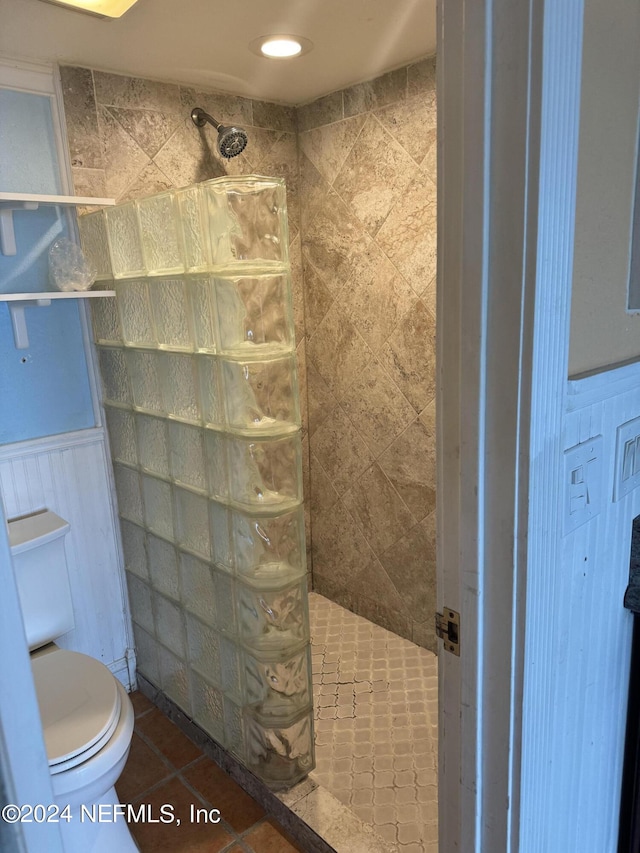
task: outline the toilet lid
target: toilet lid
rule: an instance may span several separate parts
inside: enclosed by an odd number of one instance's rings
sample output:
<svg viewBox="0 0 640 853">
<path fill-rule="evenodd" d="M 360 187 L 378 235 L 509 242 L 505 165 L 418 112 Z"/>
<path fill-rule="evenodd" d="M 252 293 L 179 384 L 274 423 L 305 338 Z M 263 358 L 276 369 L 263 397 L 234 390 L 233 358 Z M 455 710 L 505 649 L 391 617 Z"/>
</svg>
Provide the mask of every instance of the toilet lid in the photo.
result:
<svg viewBox="0 0 640 853">
<path fill-rule="evenodd" d="M 98 752 L 111 736 L 117 725 L 120 716 L 121 702 L 116 680 L 108 668 L 95 659 L 81 653 L 64 650 L 58 650 L 32 659 L 32 668 L 43 728 L 44 737 L 51 773 L 57 773 L 75 766 Z"/>
</svg>

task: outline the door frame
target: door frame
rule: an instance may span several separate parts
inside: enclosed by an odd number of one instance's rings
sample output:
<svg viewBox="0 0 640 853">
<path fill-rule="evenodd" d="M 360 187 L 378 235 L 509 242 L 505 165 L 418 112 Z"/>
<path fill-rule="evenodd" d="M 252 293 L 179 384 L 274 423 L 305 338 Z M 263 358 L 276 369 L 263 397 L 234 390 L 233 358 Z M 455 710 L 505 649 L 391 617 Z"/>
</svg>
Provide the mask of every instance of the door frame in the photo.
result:
<svg viewBox="0 0 640 853">
<path fill-rule="evenodd" d="M 521 850 L 529 845 L 520 838 L 521 810 L 531 814 L 526 782 L 545 773 L 529 735 L 531 698 L 523 688 L 528 665 L 544 642 L 553 615 L 541 613 L 541 590 L 526 582 L 541 564 L 557 555 L 558 542 L 546 543 L 539 519 L 558 507 L 562 453 L 562 417 L 566 389 L 578 142 L 583 1 L 440 0 L 438 4 L 438 450 L 438 609 L 456 609 L 461 615 L 461 657 L 440 650 L 439 793 L 440 853 Z"/>
</svg>

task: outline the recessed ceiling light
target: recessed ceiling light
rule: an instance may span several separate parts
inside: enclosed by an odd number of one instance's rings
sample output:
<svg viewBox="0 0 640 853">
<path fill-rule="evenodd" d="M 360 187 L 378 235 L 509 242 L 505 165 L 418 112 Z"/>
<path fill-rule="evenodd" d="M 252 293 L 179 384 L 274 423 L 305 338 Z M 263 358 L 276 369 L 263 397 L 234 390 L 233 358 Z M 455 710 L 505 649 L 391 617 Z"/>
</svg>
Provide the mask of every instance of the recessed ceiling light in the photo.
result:
<svg viewBox="0 0 640 853">
<path fill-rule="evenodd" d="M 273 34 L 263 36 L 251 42 L 249 48 L 255 53 L 260 56 L 272 59 L 288 59 L 300 56 L 310 51 L 313 47 L 313 43 L 308 39 L 299 36 L 280 34 Z"/>
<path fill-rule="evenodd" d="M 65 7 L 72 10 L 84 12 L 103 17 L 118 18 L 122 16 L 128 9 L 132 7 L 137 0 L 44 0 L 46 2 Z"/>
</svg>

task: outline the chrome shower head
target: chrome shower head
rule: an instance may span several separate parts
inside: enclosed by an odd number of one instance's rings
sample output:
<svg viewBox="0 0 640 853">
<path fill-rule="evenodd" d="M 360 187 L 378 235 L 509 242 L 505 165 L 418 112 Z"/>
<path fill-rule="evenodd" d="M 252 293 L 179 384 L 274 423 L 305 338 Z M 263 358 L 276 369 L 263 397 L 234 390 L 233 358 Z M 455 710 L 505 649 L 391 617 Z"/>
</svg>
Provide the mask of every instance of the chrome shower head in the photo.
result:
<svg viewBox="0 0 640 853">
<path fill-rule="evenodd" d="M 228 127 L 220 126 L 218 129 L 218 140 L 217 142 L 219 151 L 222 156 L 229 159 L 238 155 L 245 149 L 248 139 L 247 133 L 241 128 L 234 126 Z"/>
<path fill-rule="evenodd" d="M 208 123 L 215 127 L 218 132 L 217 146 L 219 152 L 222 157 L 229 159 L 238 155 L 245 149 L 248 141 L 248 137 L 244 129 L 234 126 L 227 127 L 222 125 L 202 109 L 197 107 L 192 110 L 191 115 L 192 120 L 197 127 L 202 128 Z"/>
</svg>

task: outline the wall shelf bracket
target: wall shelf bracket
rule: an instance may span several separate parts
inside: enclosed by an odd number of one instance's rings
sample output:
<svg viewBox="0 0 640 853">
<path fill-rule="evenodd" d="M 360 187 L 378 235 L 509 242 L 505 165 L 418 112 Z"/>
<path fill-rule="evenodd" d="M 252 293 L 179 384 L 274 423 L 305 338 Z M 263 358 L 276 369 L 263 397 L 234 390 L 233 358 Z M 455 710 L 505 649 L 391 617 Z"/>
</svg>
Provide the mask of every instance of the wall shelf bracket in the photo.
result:
<svg viewBox="0 0 640 853">
<path fill-rule="evenodd" d="M 3 255 L 8 256 L 15 256 L 17 252 L 14 227 L 13 215 L 14 210 L 36 210 L 39 206 L 38 202 L 31 201 L 17 202 L 10 202 L 0 201 L 0 249 Z"/>
<path fill-rule="evenodd" d="M 25 308 L 35 306 L 45 307 L 51 305 L 51 299 L 45 298 L 35 300 L 13 301 L 8 305 L 11 317 L 15 345 L 16 349 L 27 349 L 29 346 L 29 341 L 25 313 Z"/>
<path fill-rule="evenodd" d="M 27 293 L 0 293 L 0 303 L 7 302 L 10 313 L 16 349 L 25 349 L 29 347 L 29 342 L 25 312 L 26 307 L 45 307 L 50 305 L 52 300 L 115 297 L 115 291 L 109 290 L 95 290 L 93 291 L 78 291 Z"/>
</svg>

